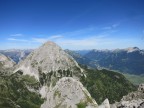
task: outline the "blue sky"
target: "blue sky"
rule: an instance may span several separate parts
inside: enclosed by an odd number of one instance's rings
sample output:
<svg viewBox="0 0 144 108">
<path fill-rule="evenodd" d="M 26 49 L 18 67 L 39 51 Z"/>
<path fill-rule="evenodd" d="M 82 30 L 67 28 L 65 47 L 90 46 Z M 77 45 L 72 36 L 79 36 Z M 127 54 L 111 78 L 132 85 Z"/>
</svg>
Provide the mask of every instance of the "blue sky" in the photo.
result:
<svg viewBox="0 0 144 108">
<path fill-rule="evenodd" d="M 144 49 L 144 0 L 0 0 L 0 49 L 9 49 L 14 48 L 18 49 L 37 48 L 43 43 L 49 40 L 54 41 L 64 49 L 71 49 L 75 50 L 82 49 L 109 49 L 122 48 L 133 47 L 135 46 Z"/>
</svg>

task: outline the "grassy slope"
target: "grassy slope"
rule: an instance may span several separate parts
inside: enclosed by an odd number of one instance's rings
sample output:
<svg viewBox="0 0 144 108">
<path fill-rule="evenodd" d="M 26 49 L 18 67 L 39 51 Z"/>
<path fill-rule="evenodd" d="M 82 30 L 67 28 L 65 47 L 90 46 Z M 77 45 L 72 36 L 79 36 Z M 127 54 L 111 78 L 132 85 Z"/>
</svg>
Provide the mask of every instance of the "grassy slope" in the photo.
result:
<svg viewBox="0 0 144 108">
<path fill-rule="evenodd" d="M 82 78 L 81 81 L 88 90 L 92 96 L 97 102 L 99 104 L 105 100 L 107 97 L 110 101 L 110 103 L 113 103 L 114 101 L 118 101 L 125 95 L 132 91 L 136 90 L 136 87 L 131 84 L 122 74 L 116 72 L 105 70 L 94 70 L 86 69 L 86 72 L 87 78 Z M 40 98 L 39 94 L 35 93 L 36 92 L 31 92 L 27 89 L 26 85 L 28 85 L 35 88 L 36 89 L 39 85 L 35 79 L 33 77 L 20 75 L 19 74 L 15 74 L 13 75 L 0 75 L 0 107 L 5 108 L 18 108 L 17 105 L 21 107 L 19 108 L 39 108 L 42 103 L 43 103 L 43 99 Z"/>
<path fill-rule="evenodd" d="M 82 78 L 81 81 L 90 93 L 93 98 L 95 98 L 95 99 L 98 104 L 102 103 L 107 97 L 109 99 L 110 103 L 114 103 L 116 101 L 120 101 L 120 100 L 123 96 L 128 94 L 129 92 L 137 90 L 136 89 L 136 87 L 130 82 L 121 74 L 116 72 L 105 70 L 94 70 L 86 69 L 86 72 L 87 78 Z"/>
<path fill-rule="evenodd" d="M 125 77 L 131 82 L 136 85 L 138 85 L 142 83 L 144 83 L 144 75 L 134 75 L 128 74 L 124 74 Z"/>
<path fill-rule="evenodd" d="M 40 108 L 40 106 L 43 102 L 43 98 L 42 100 L 40 96 L 38 93 L 34 92 L 30 92 L 27 88 L 26 86 L 28 85 L 32 87 L 37 87 L 38 85 L 38 84 L 34 78 L 33 77 L 25 76 L 23 76 L 14 74 L 12 75 L 0 75 L 0 108 Z"/>
</svg>

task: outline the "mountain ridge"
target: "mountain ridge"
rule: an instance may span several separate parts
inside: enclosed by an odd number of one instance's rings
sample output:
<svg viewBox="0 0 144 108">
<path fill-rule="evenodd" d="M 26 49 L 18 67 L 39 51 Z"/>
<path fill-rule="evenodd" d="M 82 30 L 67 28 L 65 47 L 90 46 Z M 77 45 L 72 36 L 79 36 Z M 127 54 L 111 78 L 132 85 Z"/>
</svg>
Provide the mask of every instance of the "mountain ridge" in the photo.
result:
<svg viewBox="0 0 144 108">
<path fill-rule="evenodd" d="M 143 66 L 144 60 L 144 50 L 140 50 L 140 49 L 136 47 L 132 47 L 132 48 L 121 49 L 109 50 L 91 50 L 87 53 L 84 55 L 79 54 L 82 52 L 78 51 L 65 51 L 69 54 L 74 57 L 79 64 L 82 64 L 87 65 L 93 68 L 102 69 L 106 69 L 118 71 L 124 73 L 134 74 L 137 75 L 144 74 L 144 64 Z"/>
<path fill-rule="evenodd" d="M 59 47 L 59 46 L 52 42 L 47 42 L 40 47 L 29 54 L 25 59 L 20 62 L 15 66 L 15 70 L 9 75 L 4 75 L 0 81 L 0 95 L 7 99 L 7 98 L 13 100 L 13 103 L 19 107 L 23 108 L 35 106 L 37 108 L 41 107 L 42 108 L 65 108 L 69 107 L 76 108 L 98 108 L 97 102 L 100 103 L 108 97 L 112 104 L 115 100 L 119 100 L 123 95 L 135 90 L 135 86 L 130 83 L 123 75 L 113 72 L 105 70 L 93 70 L 87 69 L 81 66 L 69 55 Z M 0 105 L 4 106 L 6 101 L 0 98 L 2 100 L 2 104 L 0 100 Z M 8 105 L 12 106 L 7 100 Z M 7 83 L 6 88 L 3 86 Z M 38 98 L 39 102 L 36 102 Z M 4 91 L 3 92 L 3 87 L 4 87 Z M 122 93 L 119 91 L 123 91 Z M 33 98 L 36 97 L 36 99 Z"/>
<path fill-rule="evenodd" d="M 59 46 L 52 42 L 49 41 L 45 43 L 40 47 L 32 52 L 22 61 L 18 63 L 14 72 L 15 73 L 19 72 L 23 74 L 24 75 L 29 75 L 32 77 L 33 75 L 40 84 L 39 88 L 38 93 L 40 93 L 43 99 L 44 98 L 45 99 L 44 103 L 40 106 L 43 108 L 54 108 L 58 106 L 60 107 L 67 106 L 74 108 L 76 108 L 78 103 L 79 104 L 82 101 L 84 101 L 85 106 L 89 106 L 91 105 L 97 107 L 97 106 L 96 102 L 92 99 L 89 93 L 90 92 L 83 92 L 85 89 L 82 85 L 80 81 L 79 81 L 82 76 L 85 77 L 83 70 L 72 57 L 63 51 Z M 77 88 L 79 94 L 71 95 L 72 92 L 76 93 L 75 88 Z M 89 96 L 90 104 L 86 99 L 85 94 Z M 52 98 L 53 96 L 54 98 L 57 93 L 62 94 L 60 95 L 54 99 Z M 61 104 L 58 102 L 64 100 L 63 99 L 65 100 L 63 104 L 62 102 Z M 72 99 L 66 98 L 70 95 Z M 68 91 L 67 94 L 63 95 L 66 91 Z M 61 87 L 63 88 L 57 88 L 57 86 Z M 57 90 L 57 89 L 60 89 L 59 93 Z M 82 96 L 81 98 L 79 95 L 80 93 Z M 35 89 L 29 89 L 33 91 Z M 73 100 L 76 99 L 77 99 L 77 101 Z M 64 87 L 61 86 L 63 86 L 64 83 Z M 71 104 L 68 103 L 71 102 Z"/>
<path fill-rule="evenodd" d="M 47 42 L 37 49 L 35 50 L 27 56 L 27 58 L 19 63 L 16 68 L 15 72 L 19 70 L 24 70 L 28 72 L 26 73 L 32 73 L 38 80 L 38 73 L 39 75 L 38 68 L 41 67 L 43 72 L 46 74 L 46 73 L 50 73 L 52 71 L 64 70 L 67 71 L 65 70 L 75 71 L 73 70 L 77 71 L 76 69 L 80 70 L 80 72 L 84 71 L 80 68 L 75 60 L 61 49 L 61 48 L 54 43 L 49 41 Z"/>
</svg>

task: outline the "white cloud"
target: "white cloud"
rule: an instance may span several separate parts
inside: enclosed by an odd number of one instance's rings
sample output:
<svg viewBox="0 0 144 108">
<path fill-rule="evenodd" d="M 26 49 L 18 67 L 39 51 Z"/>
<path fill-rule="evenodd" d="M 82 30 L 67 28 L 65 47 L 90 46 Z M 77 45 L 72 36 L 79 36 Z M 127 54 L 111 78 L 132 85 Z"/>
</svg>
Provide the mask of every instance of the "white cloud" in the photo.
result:
<svg viewBox="0 0 144 108">
<path fill-rule="evenodd" d="M 32 38 L 32 42 L 44 43 L 45 42 L 49 40 L 49 38 Z"/>
<path fill-rule="evenodd" d="M 121 24 L 119 23 L 115 23 L 117 24 L 113 24 L 112 27 L 115 28 L 119 26 Z"/>
<path fill-rule="evenodd" d="M 14 42 L 16 46 L 17 44 L 19 48 L 21 44 L 22 46 L 20 47 L 26 46 L 24 47 L 32 48 L 34 47 L 35 48 L 39 46 L 43 43 L 49 40 L 51 39 L 49 38 L 56 37 L 56 39 L 50 40 L 53 41 L 59 45 L 64 49 L 70 49 L 74 50 L 85 49 L 106 49 L 123 48 L 133 46 L 134 46 L 134 43 L 138 43 L 140 42 L 136 42 L 136 39 L 132 39 L 128 38 L 127 39 L 123 38 L 117 38 L 116 36 L 114 37 L 110 37 L 107 35 L 96 35 L 94 36 L 88 36 L 84 38 L 85 37 L 78 38 L 80 39 L 74 38 L 68 38 L 61 36 L 64 38 L 57 38 L 59 36 L 51 36 L 47 38 L 32 38 L 28 40 L 24 39 L 10 38 L 8 38 L 8 40 L 13 42 L 13 44 Z M 21 42 L 19 43 L 16 42 Z"/>
<path fill-rule="evenodd" d="M 109 26 L 105 27 L 104 27 L 101 29 L 107 30 L 111 30 L 113 28 Z"/>
<path fill-rule="evenodd" d="M 21 34 L 11 34 L 13 35 L 9 35 L 15 37 L 24 36 Z"/>
<path fill-rule="evenodd" d="M 126 39 L 120 38 L 114 37 L 116 38 L 112 37 L 114 38 L 111 37 L 111 38 L 107 36 L 90 36 L 92 37 L 88 37 L 79 39 L 72 39 L 68 38 L 70 39 L 66 38 L 68 39 L 64 38 L 66 39 L 63 38 L 56 41 L 55 42 L 63 48 L 66 49 L 78 50 L 81 49 L 108 49 L 123 48 L 131 46 L 133 46 L 133 44 L 135 41 L 135 39 L 128 39 L 130 38 Z"/>
<path fill-rule="evenodd" d="M 53 36 L 52 36 L 48 39 L 56 39 L 63 38 L 63 36 L 61 35 L 55 35 Z"/>
<path fill-rule="evenodd" d="M 107 30 L 111 30 L 116 28 L 121 24 L 118 23 L 108 26 L 102 28 L 102 29 Z"/>
<path fill-rule="evenodd" d="M 97 36 L 93 36 L 85 38 L 77 39 L 60 39 L 55 41 L 55 42 L 64 48 L 73 49 L 83 49 L 88 48 L 88 49 L 96 47 L 98 44 L 102 42 L 103 39 L 104 41 L 105 36 L 103 35 L 99 36 L 101 35 Z"/>
<path fill-rule="evenodd" d="M 68 36 L 78 36 L 82 35 L 89 34 L 96 31 L 98 28 L 96 27 L 87 27 L 89 28 L 85 28 L 77 30 L 70 32 L 61 33 L 63 34 L 61 35 Z"/>
<path fill-rule="evenodd" d="M 28 40 L 26 39 L 12 38 L 8 38 L 7 40 L 11 41 L 24 42 L 38 43 L 43 43 L 49 40 L 50 42 L 50 40 L 53 41 L 64 37 L 61 35 L 55 35 L 53 36 L 52 36 L 44 38 L 32 38 Z"/>
<path fill-rule="evenodd" d="M 25 42 L 29 42 L 29 40 L 21 39 L 13 38 L 9 38 L 6 40 L 14 41 Z"/>
<path fill-rule="evenodd" d="M 50 41 L 55 41 L 55 40 L 63 38 L 63 36 L 61 35 L 55 35 L 53 36 L 52 36 L 44 38 L 32 38 L 32 42 L 45 43 L 43 42 Z"/>
</svg>

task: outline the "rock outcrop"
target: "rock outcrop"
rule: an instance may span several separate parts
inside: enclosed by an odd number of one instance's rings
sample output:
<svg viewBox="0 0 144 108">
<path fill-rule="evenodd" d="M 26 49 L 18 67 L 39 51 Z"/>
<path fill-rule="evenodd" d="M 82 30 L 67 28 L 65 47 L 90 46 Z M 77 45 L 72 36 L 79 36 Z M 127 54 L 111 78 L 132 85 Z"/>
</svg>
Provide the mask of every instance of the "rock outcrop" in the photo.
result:
<svg viewBox="0 0 144 108">
<path fill-rule="evenodd" d="M 100 108 L 110 108 L 109 100 L 107 99 L 105 99 L 103 103 L 99 106 L 97 107 Z"/>
<path fill-rule="evenodd" d="M 93 100 L 88 92 L 83 86 L 80 82 L 70 77 L 64 77 L 57 82 L 55 87 L 47 93 L 47 101 L 45 101 L 45 103 L 40 107 L 43 108 L 81 108 L 80 106 L 84 106 L 82 108 L 84 107 L 85 108 L 97 108 L 97 103 Z"/>
<path fill-rule="evenodd" d="M 137 91 L 130 93 L 122 98 L 120 102 L 116 102 L 115 105 L 116 106 L 118 107 L 116 108 L 144 108 L 144 84 L 140 84 Z"/>
</svg>

